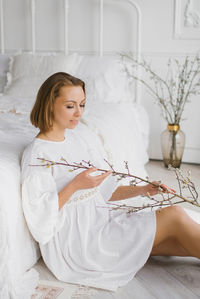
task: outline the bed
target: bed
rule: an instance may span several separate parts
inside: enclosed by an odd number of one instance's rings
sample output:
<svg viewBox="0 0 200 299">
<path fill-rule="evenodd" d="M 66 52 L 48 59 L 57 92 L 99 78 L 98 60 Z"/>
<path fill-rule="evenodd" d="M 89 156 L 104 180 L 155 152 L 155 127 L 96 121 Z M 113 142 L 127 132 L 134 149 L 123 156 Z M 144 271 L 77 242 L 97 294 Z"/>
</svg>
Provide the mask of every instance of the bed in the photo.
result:
<svg viewBox="0 0 200 299">
<path fill-rule="evenodd" d="M 23 150 L 36 134 L 37 130 L 30 125 L 29 116 L 37 91 L 42 82 L 51 74 L 58 71 L 64 71 L 81 78 L 86 82 L 87 103 L 82 122 L 90 130 L 97 135 L 104 148 L 106 159 L 112 164 L 116 170 L 125 171 L 124 160 L 129 162 L 130 171 L 144 178 L 147 174 L 144 166 L 148 159 L 147 155 L 149 127 L 147 114 L 144 109 L 139 103 L 140 90 L 137 84 L 132 85 L 127 78 L 118 55 L 103 56 L 103 0 L 100 1 L 99 51 L 98 55 L 92 56 L 69 52 L 67 29 L 67 21 L 69 10 L 67 0 L 64 11 L 65 17 L 65 48 L 64 53 L 40 53 L 36 52 L 35 37 L 36 33 L 35 26 L 35 1 L 31 1 L 32 7 L 32 48 L 30 52 L 6 53 L 4 45 L 4 35 L 3 26 L 1 26 L 0 84 L 0 186 L 0 298 L 29 299 L 39 280 L 38 273 L 32 267 L 37 261 L 40 256 L 38 244 L 33 239 L 27 228 L 22 209 L 21 202 L 20 167 L 20 162 Z M 126 2 L 135 9 L 138 17 L 137 56 L 140 52 L 140 10 L 132 0 L 127 0 Z M 3 9 L 1 5 L 1 20 L 3 20 Z"/>
</svg>

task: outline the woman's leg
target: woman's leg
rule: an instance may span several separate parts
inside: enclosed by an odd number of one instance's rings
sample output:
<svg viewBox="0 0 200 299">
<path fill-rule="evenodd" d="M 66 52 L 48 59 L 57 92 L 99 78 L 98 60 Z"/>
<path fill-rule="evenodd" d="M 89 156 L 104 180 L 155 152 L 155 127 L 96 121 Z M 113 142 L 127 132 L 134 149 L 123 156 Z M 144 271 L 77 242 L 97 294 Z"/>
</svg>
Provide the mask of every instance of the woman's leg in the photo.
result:
<svg viewBox="0 0 200 299">
<path fill-rule="evenodd" d="M 194 221 L 188 215 L 181 207 L 175 206 L 165 208 L 160 211 L 156 211 L 156 223 L 157 221 L 156 233 L 152 251 L 152 255 L 168 255 L 172 255 L 173 252 L 175 255 L 186 256 L 192 256 L 200 258 L 200 225 Z"/>
<path fill-rule="evenodd" d="M 177 240 L 173 238 L 170 238 L 162 242 L 156 246 L 154 246 L 150 255 L 153 256 L 189 256 L 189 254 L 180 244 Z"/>
</svg>

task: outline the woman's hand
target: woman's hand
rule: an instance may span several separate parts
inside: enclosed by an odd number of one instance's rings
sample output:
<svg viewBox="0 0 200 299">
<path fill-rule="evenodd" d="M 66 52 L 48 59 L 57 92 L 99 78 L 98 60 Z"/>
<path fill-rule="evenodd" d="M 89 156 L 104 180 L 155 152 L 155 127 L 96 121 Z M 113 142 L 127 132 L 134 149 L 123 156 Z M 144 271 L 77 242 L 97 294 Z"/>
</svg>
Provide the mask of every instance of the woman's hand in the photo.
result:
<svg viewBox="0 0 200 299">
<path fill-rule="evenodd" d="M 83 171 L 74 178 L 72 182 L 77 190 L 82 189 L 87 189 L 96 187 L 102 183 L 104 179 L 110 175 L 111 171 L 108 171 L 100 175 L 94 176 L 93 176 L 90 174 L 94 172 L 98 170 L 97 169 L 93 167 L 84 171 Z"/>
<path fill-rule="evenodd" d="M 144 195 L 149 194 L 151 196 L 158 194 L 159 188 L 160 186 L 161 188 L 163 193 L 167 193 L 167 192 L 171 194 L 173 194 L 177 192 L 173 189 L 164 184 L 160 184 L 156 181 L 151 182 L 155 185 L 149 184 L 148 183 L 145 187 L 144 185 L 144 191 L 143 193 Z M 156 185 L 158 186 L 153 186 Z"/>
</svg>

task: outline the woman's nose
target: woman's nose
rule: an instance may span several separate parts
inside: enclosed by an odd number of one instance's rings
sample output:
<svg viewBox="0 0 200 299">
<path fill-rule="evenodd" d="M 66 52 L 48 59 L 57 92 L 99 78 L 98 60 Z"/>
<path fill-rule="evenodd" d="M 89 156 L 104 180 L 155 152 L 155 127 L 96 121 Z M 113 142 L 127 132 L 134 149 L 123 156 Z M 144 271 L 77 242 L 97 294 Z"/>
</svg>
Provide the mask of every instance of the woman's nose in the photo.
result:
<svg viewBox="0 0 200 299">
<path fill-rule="evenodd" d="M 80 116 L 81 114 L 81 108 L 80 107 L 76 107 L 75 114 L 74 112 L 75 116 Z"/>
</svg>

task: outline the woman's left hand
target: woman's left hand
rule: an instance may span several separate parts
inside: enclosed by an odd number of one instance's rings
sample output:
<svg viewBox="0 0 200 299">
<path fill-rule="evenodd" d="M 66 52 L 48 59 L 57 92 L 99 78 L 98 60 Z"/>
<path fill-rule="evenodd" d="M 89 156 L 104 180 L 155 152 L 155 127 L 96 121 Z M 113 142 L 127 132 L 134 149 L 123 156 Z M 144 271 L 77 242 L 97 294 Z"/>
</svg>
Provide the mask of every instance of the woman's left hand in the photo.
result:
<svg viewBox="0 0 200 299">
<path fill-rule="evenodd" d="M 144 185 L 144 193 L 142 194 L 146 195 L 149 194 L 151 196 L 158 194 L 159 188 L 160 186 L 161 188 L 163 193 L 168 193 L 173 194 L 177 192 L 173 189 L 164 184 L 160 184 L 156 181 L 151 182 L 155 185 L 149 184 L 148 183 L 145 187 Z"/>
</svg>

